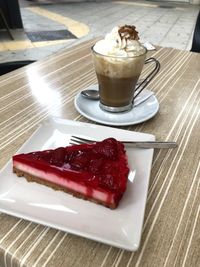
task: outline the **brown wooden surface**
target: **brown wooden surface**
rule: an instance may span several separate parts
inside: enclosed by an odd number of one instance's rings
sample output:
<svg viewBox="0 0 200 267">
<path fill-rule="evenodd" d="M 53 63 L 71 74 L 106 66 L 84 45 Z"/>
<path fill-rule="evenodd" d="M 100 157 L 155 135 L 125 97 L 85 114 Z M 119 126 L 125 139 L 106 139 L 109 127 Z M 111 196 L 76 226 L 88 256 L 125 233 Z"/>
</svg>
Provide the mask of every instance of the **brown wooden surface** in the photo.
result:
<svg viewBox="0 0 200 267">
<path fill-rule="evenodd" d="M 134 253 L 129 252 L 33 223 L 1 213 L 0 218 L 0 266 L 24 266 L 138 266 L 143 267 L 162 266 L 200 266 L 200 218 L 199 214 L 200 192 L 199 182 L 200 170 L 200 54 L 177 50 L 170 48 L 160 48 L 152 54 L 161 62 L 161 71 L 149 86 L 155 93 L 160 103 L 159 113 L 152 119 L 146 122 L 135 126 L 123 127 L 125 129 L 151 133 L 161 140 L 173 140 L 179 143 L 178 149 L 155 151 L 150 181 L 140 249 Z M 94 41 L 89 41 L 69 50 L 63 51 L 49 58 L 6 75 L 0 78 L 0 168 L 4 165 L 29 137 L 42 121 L 48 116 L 54 115 L 73 120 L 88 121 L 75 110 L 73 103 L 75 95 L 83 88 L 96 82 L 90 51 L 90 48 Z"/>
</svg>

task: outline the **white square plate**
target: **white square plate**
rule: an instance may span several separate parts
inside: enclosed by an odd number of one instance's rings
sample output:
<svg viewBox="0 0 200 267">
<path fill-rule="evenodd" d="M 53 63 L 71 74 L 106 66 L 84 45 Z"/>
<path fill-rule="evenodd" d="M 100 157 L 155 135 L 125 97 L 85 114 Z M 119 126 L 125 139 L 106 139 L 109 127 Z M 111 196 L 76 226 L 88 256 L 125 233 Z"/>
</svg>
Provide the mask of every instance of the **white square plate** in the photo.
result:
<svg viewBox="0 0 200 267">
<path fill-rule="evenodd" d="M 0 173 L 0 211 L 45 225 L 65 231 L 127 250 L 134 251 L 138 249 L 140 242 L 145 208 L 150 174 L 153 155 L 153 149 L 139 149 L 133 148 L 127 146 L 126 149 L 128 157 L 129 167 L 137 172 L 133 181 L 129 180 L 126 191 L 117 209 L 112 210 L 96 204 L 76 198 L 60 191 L 55 191 L 48 187 L 34 183 L 29 183 L 23 178 L 18 178 L 12 171 L 12 161 L 10 160 Z M 23 153 L 68 145 L 71 134 L 78 135 L 89 136 L 99 140 L 109 137 L 113 137 L 119 140 L 155 140 L 153 135 L 134 132 L 108 127 L 85 123 L 54 118 L 49 120 L 42 124 L 26 143 L 21 148 L 17 153 Z"/>
</svg>

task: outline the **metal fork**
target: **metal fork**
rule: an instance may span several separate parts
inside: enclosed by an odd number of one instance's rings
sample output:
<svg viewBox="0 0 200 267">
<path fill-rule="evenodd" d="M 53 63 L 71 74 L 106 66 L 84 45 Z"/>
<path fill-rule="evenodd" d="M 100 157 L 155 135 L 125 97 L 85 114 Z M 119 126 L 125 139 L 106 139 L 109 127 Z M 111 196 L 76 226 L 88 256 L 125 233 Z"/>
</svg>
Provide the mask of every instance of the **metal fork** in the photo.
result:
<svg viewBox="0 0 200 267">
<path fill-rule="evenodd" d="M 120 141 L 123 143 L 127 145 L 131 145 L 132 147 L 139 148 L 151 148 L 166 149 L 170 149 L 175 148 L 179 145 L 175 142 L 155 141 Z M 96 140 L 92 140 L 87 138 L 85 138 L 78 136 L 72 135 L 70 139 L 70 144 L 79 144 L 92 143 L 97 142 Z"/>
</svg>

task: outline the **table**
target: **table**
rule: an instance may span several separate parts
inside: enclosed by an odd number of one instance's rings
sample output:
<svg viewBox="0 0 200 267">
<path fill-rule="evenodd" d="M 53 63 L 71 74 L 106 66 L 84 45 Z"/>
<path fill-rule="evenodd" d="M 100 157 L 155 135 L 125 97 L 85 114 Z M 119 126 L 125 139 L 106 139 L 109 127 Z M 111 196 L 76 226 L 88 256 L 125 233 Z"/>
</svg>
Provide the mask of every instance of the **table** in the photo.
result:
<svg viewBox="0 0 200 267">
<path fill-rule="evenodd" d="M 155 92 L 160 104 L 159 113 L 152 119 L 142 124 L 122 128 L 126 129 L 154 134 L 158 140 L 176 140 L 179 144 L 178 149 L 155 151 L 150 181 L 140 249 L 134 253 L 126 251 L 37 224 L 0 213 L 0 266 L 124 266 L 157 266 L 188 266 L 192 267 L 200 266 L 200 204 L 200 135 L 200 54 L 177 50 L 172 48 L 160 48 L 152 53 L 161 62 L 161 69 L 157 77 L 149 86 Z M 0 77 L 0 123 L 1 127 L 0 136 L 0 167 L 2 167 L 38 127 L 39 123 L 49 115 L 58 116 L 68 119 L 89 122 L 85 118 L 78 114 L 73 105 L 73 100 L 76 94 L 84 87 L 96 82 L 89 48 L 95 41 L 90 40 L 69 49 L 64 50 L 48 58 L 6 75 Z M 52 100 L 43 96 L 53 92 L 55 96 Z M 60 96 L 57 100 L 56 95 Z"/>
</svg>

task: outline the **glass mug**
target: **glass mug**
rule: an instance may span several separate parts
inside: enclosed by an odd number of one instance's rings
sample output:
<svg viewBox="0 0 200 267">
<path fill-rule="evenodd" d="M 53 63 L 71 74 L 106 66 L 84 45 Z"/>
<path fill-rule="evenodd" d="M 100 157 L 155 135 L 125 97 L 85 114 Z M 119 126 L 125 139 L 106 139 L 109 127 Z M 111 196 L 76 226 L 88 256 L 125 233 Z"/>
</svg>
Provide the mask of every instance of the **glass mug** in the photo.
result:
<svg viewBox="0 0 200 267">
<path fill-rule="evenodd" d="M 144 48 L 144 53 L 138 56 L 126 57 L 105 56 L 95 51 L 92 46 L 92 52 L 94 65 L 98 81 L 99 87 L 100 105 L 101 109 L 111 112 L 121 112 L 126 111 L 132 109 L 134 104 L 134 100 L 154 77 L 158 72 L 160 68 L 160 63 L 154 58 L 150 58 L 146 59 L 147 50 Z M 140 84 L 137 84 L 138 80 L 143 68 L 144 64 L 152 63 L 150 62 L 155 62 L 155 66 L 151 72 Z"/>
</svg>

